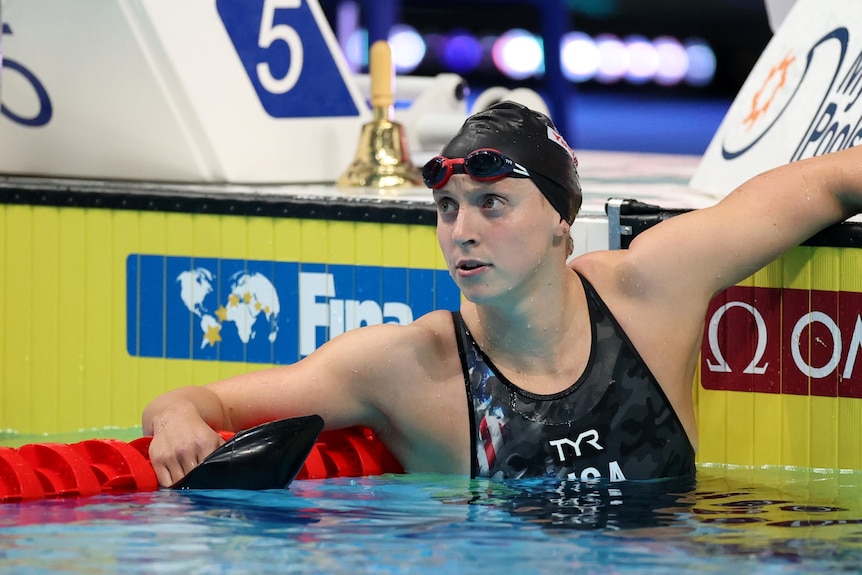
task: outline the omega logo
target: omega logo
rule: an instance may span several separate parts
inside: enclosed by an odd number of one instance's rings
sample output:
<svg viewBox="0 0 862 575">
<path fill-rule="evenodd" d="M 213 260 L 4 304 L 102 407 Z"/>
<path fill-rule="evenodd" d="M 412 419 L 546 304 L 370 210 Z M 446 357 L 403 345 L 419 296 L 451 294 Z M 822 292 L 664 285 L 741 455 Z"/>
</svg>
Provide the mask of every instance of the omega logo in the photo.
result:
<svg viewBox="0 0 862 575">
<path fill-rule="evenodd" d="M 709 307 L 702 349 L 701 385 L 706 389 L 712 389 L 842 397 L 862 397 L 862 374 L 856 373 L 856 366 L 862 346 L 862 297 L 861 293 L 747 287 L 735 286 L 720 294 Z"/>
<path fill-rule="evenodd" d="M 739 307 L 747 310 L 753 317 L 756 323 L 757 333 L 757 346 L 752 361 L 741 371 L 745 373 L 764 374 L 769 364 L 758 365 L 761 361 L 765 352 L 768 335 L 766 325 L 763 317 L 753 305 L 744 302 L 734 301 L 723 305 L 712 315 L 708 328 L 708 341 L 710 350 L 716 362 L 706 361 L 709 371 L 727 373 L 731 374 L 732 370 L 722 355 L 718 339 L 718 332 L 720 323 L 726 312 L 733 307 Z"/>
</svg>

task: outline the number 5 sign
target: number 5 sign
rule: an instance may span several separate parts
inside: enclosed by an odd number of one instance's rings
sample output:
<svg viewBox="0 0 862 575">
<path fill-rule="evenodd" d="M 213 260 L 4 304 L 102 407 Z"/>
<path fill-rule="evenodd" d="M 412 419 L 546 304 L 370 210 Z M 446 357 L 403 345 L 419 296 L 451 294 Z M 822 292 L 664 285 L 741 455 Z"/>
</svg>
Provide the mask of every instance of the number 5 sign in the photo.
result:
<svg viewBox="0 0 862 575">
<path fill-rule="evenodd" d="M 371 116 L 317 0 L 224 0 L 202 1 L 151 0 L 2 0 L 5 22 L 3 38 L 3 99 L 0 111 L 0 174 L 199 183 L 280 184 L 333 183 L 353 159 L 361 127 Z M 68 62 L 87 63 L 71 67 Z"/>
<path fill-rule="evenodd" d="M 217 0 L 217 10 L 263 107 L 269 115 L 277 118 L 294 117 L 348 116 L 357 114 L 357 108 L 343 81 L 308 2 L 298 0 Z"/>
</svg>

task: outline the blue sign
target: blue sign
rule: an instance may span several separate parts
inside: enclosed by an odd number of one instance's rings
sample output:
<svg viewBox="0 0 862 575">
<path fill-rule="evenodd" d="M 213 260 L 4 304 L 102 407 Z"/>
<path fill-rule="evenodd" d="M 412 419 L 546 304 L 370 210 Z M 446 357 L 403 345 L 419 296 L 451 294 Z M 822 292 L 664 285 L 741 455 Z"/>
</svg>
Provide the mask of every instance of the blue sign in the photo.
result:
<svg viewBox="0 0 862 575">
<path fill-rule="evenodd" d="M 359 111 L 350 93 L 321 30 L 321 26 L 328 26 L 325 20 L 319 23 L 307 0 L 217 0 L 216 4 L 219 15 L 265 111 L 274 118 L 358 116 Z"/>
<path fill-rule="evenodd" d="M 292 363 L 309 354 L 326 341 L 349 329 L 381 323 L 406 324 L 434 309 L 459 309 L 460 293 L 446 271 L 422 269 L 300 263 L 132 254 L 127 259 L 127 350 L 131 356 L 279 364 Z"/>
</svg>

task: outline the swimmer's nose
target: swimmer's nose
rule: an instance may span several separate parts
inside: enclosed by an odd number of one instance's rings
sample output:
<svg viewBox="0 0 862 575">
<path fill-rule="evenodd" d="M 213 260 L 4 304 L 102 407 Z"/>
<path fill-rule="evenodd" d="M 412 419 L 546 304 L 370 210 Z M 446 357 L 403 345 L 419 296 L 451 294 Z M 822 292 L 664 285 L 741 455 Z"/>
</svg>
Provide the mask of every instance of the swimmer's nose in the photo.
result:
<svg viewBox="0 0 862 575">
<path fill-rule="evenodd" d="M 460 245 L 468 245 L 476 242 L 476 231 L 474 223 L 475 216 L 473 210 L 461 208 L 458 212 L 456 219 L 453 225 L 452 234 L 453 240 Z"/>
</svg>

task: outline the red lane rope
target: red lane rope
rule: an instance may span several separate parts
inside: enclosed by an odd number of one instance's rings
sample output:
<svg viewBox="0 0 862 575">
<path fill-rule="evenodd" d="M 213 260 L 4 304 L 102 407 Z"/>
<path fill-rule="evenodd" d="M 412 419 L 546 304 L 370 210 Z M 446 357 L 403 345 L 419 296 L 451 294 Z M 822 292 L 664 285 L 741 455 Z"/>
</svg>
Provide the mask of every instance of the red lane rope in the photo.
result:
<svg viewBox="0 0 862 575">
<path fill-rule="evenodd" d="M 158 489 L 157 479 L 147 454 L 152 437 L 143 437 L 129 442 L 111 439 L 92 439 L 72 444 L 51 443 L 29 444 L 18 448 L 0 447 L 0 503 L 11 503 L 29 500 L 59 497 L 82 497 L 102 493 L 136 491 L 152 491 Z M 352 477 L 404 472 L 402 466 L 370 429 L 359 427 L 322 432 L 318 438 L 296 479 L 321 479 L 335 477 Z M 222 431 L 221 436 L 227 440 L 234 434 Z"/>
</svg>

